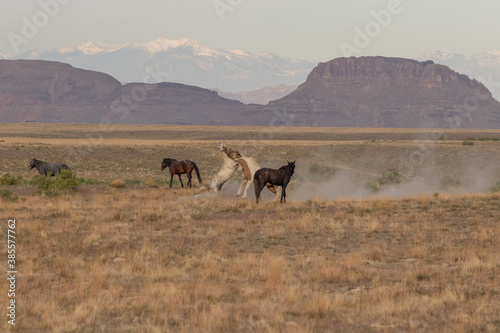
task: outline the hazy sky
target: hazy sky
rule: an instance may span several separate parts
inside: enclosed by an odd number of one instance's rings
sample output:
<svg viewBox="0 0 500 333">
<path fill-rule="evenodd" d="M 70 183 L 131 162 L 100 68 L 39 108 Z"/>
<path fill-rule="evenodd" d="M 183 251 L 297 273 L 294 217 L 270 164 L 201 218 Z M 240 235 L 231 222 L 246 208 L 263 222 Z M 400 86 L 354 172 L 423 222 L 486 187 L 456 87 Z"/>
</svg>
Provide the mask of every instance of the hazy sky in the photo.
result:
<svg viewBox="0 0 500 333">
<path fill-rule="evenodd" d="M 414 57 L 424 52 L 436 50 L 446 50 L 467 55 L 493 50 L 500 50 L 500 0 L 492 0 L 263 0 L 145 0 L 141 1 L 119 0 L 42 0 L 35 1 L 18 0 L 0 0 L 0 52 L 12 55 L 32 48 L 52 48 L 67 45 L 74 45 L 89 39 L 112 44 L 122 44 L 135 41 L 144 42 L 163 37 L 170 39 L 192 38 L 210 47 L 218 49 L 240 49 L 256 52 L 269 52 L 288 57 L 318 61 L 325 61 L 345 55 L 374 55 Z"/>
</svg>

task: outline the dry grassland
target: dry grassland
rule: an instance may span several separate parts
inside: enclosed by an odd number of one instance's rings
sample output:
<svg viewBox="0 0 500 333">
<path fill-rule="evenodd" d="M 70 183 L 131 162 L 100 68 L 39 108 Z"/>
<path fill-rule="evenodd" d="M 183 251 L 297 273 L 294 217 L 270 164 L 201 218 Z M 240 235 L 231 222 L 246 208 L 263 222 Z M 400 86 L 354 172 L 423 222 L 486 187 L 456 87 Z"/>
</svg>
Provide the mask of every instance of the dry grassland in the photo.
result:
<svg viewBox="0 0 500 333">
<path fill-rule="evenodd" d="M 7 219 L 16 217 L 18 282 L 16 332 L 75 331 L 118 332 L 355 332 L 407 331 L 500 332 L 500 193 L 450 194 L 443 192 L 407 196 L 354 198 L 320 197 L 306 186 L 310 161 L 348 171 L 359 183 L 393 167 L 410 181 L 439 169 L 467 183 L 469 172 L 487 170 L 487 181 L 500 180 L 497 166 L 499 142 L 487 141 L 464 147 L 462 141 L 468 136 L 499 137 L 500 132 L 445 131 L 435 138 L 423 130 L 283 129 L 264 141 L 253 141 L 252 135 L 261 135 L 257 128 L 232 129 L 225 137 L 221 129 L 181 127 L 125 126 L 104 133 L 100 141 L 85 147 L 87 133 L 98 132 L 96 125 L 72 125 L 64 128 L 54 125 L 17 124 L 0 126 L 0 175 L 8 172 L 29 179 L 35 174 L 25 170 L 30 158 L 70 160 L 79 177 L 105 181 L 100 185 L 80 185 L 76 192 L 56 197 L 32 196 L 33 185 L 3 186 L 19 196 L 18 201 L 0 201 L 2 248 L 6 249 Z M 150 179 L 166 179 L 159 169 L 161 159 L 169 155 L 192 159 L 200 165 L 205 183 L 219 166 L 216 143 L 223 140 L 274 168 L 287 159 L 298 159 L 298 174 L 290 191 L 290 202 L 284 206 L 268 199 L 262 204 L 232 198 L 235 187 L 226 189 L 223 196 L 196 195 L 198 189 L 171 189 Z M 434 157 L 425 172 L 412 176 L 401 161 L 409 160 L 417 150 Z M 0 301 L 5 310 L 8 286 L 1 283 Z M 0 324 L 2 331 L 11 328 L 5 318 Z M 143 184 L 128 185 L 130 179 L 139 179 Z M 123 186 L 110 186 L 121 181 Z"/>
</svg>

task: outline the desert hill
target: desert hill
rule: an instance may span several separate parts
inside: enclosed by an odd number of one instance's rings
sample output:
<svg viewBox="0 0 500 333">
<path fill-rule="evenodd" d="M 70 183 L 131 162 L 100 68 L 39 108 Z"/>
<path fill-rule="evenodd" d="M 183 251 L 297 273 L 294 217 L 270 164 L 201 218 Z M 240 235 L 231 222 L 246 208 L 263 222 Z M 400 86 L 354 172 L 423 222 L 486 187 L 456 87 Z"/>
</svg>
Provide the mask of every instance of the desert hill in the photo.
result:
<svg viewBox="0 0 500 333">
<path fill-rule="evenodd" d="M 174 83 L 147 84 L 143 83 L 132 83 L 123 85 L 111 76 L 102 73 L 79 69 L 63 63 L 34 60 L 0 60 L 0 121 L 9 122 L 23 122 L 28 121 L 43 122 L 91 123 L 109 122 L 113 123 L 164 124 L 199 124 L 208 125 L 218 123 L 218 119 L 224 118 L 230 115 L 232 109 L 240 107 L 241 103 L 219 97 L 217 93 L 206 89 Z"/>
<path fill-rule="evenodd" d="M 270 103 L 271 108 L 284 109 L 295 116 L 295 121 L 299 124 L 311 124 L 311 119 L 316 119 L 317 124 L 333 126 L 380 127 L 434 127 L 487 128 L 493 126 L 498 129 L 500 125 L 500 103 L 493 99 L 491 93 L 480 83 L 454 71 L 445 66 L 435 64 L 431 61 L 420 62 L 410 59 L 378 57 L 338 58 L 328 62 L 319 64 L 309 75 L 306 81 L 293 92 L 284 98 Z"/>
<path fill-rule="evenodd" d="M 493 99 L 490 92 L 480 83 L 454 71 L 444 65 L 399 58 L 371 57 L 335 59 L 315 67 L 305 82 L 289 95 L 265 105 L 245 105 L 239 102 L 222 98 L 216 92 L 197 87 L 174 83 L 161 83 L 157 84 L 135 83 L 123 84 L 107 74 L 79 69 L 63 63 L 33 60 L 0 60 L 0 121 L 13 122 L 33 121 L 38 122 L 112 123 L 222 125 L 371 127 L 487 128 L 500 128 L 500 103 Z"/>
</svg>

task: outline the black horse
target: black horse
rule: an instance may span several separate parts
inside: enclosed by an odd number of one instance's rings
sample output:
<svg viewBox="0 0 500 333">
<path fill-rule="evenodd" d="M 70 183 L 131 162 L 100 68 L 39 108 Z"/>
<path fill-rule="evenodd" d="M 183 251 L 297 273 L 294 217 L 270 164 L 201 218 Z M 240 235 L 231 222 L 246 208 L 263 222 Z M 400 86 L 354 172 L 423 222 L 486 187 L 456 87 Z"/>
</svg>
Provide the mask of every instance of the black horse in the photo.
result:
<svg viewBox="0 0 500 333">
<path fill-rule="evenodd" d="M 195 162 L 187 160 L 179 161 L 175 159 L 169 158 L 165 158 L 162 163 L 161 168 L 162 171 L 168 167 L 171 175 L 170 183 L 170 187 L 172 187 L 172 182 L 174 174 L 178 175 L 182 188 L 183 186 L 182 180 L 180 175 L 186 173 L 188 179 L 187 187 L 188 185 L 191 189 L 191 181 L 192 177 L 191 174 L 194 169 L 201 185 L 202 181 L 200 175 L 199 170 Z"/>
<path fill-rule="evenodd" d="M 71 169 L 65 164 L 59 162 L 55 163 L 49 163 L 41 161 L 36 159 L 32 159 L 29 164 L 28 169 L 29 170 L 36 168 L 41 175 L 49 175 L 53 176 L 57 174 L 60 174 L 62 169 L 65 169 L 70 171 L 71 173 Z"/>
<path fill-rule="evenodd" d="M 282 191 L 281 196 L 280 203 L 286 203 L 286 188 L 290 180 L 294 173 L 295 165 L 295 161 L 291 162 L 287 161 L 288 164 L 277 169 L 266 168 L 262 168 L 256 171 L 254 175 L 254 185 L 255 191 L 256 203 L 259 203 L 260 198 L 260 194 L 264 186 L 271 187 L 275 185 L 282 187 Z"/>
</svg>

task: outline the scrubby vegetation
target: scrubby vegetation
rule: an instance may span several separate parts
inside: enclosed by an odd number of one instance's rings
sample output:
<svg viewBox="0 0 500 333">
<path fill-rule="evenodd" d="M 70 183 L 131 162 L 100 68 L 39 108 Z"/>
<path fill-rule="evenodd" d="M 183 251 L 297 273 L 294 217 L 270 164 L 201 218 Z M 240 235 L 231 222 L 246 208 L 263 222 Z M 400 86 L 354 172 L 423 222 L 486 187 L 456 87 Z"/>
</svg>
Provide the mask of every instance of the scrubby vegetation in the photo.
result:
<svg viewBox="0 0 500 333">
<path fill-rule="evenodd" d="M 403 180 L 404 178 L 398 171 L 394 170 L 388 170 L 383 172 L 381 176 L 376 180 L 371 180 L 366 183 L 368 189 L 369 189 L 374 192 L 378 192 L 384 185 L 393 185 L 400 184 Z"/>
<path fill-rule="evenodd" d="M 11 191 L 6 189 L 2 189 L 4 188 L 0 189 L 0 198 L 5 201 L 16 201 L 18 200 L 18 196 Z"/>
<path fill-rule="evenodd" d="M 30 185 L 34 185 L 38 188 L 33 194 L 38 194 L 45 195 L 51 197 L 56 196 L 73 191 L 76 191 L 78 185 L 82 184 L 71 171 L 67 170 L 62 170 L 61 173 L 52 177 L 43 175 L 36 176 L 31 180 L 29 182 Z"/>
<path fill-rule="evenodd" d="M 449 175 L 447 175 L 440 179 L 441 188 L 446 189 L 452 188 L 456 188 L 460 186 L 461 184 L 460 180 Z"/>
<path fill-rule="evenodd" d="M 0 185 L 16 185 L 21 184 L 25 182 L 22 176 L 18 175 L 19 176 L 11 176 L 8 172 L 0 177 Z"/>
<path fill-rule="evenodd" d="M 321 164 L 317 162 L 314 162 L 309 165 L 309 169 L 308 170 L 312 181 L 326 181 L 330 179 L 334 176 L 336 172 L 336 168 L 328 165 Z"/>
</svg>

